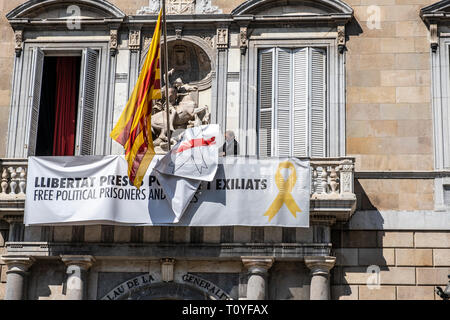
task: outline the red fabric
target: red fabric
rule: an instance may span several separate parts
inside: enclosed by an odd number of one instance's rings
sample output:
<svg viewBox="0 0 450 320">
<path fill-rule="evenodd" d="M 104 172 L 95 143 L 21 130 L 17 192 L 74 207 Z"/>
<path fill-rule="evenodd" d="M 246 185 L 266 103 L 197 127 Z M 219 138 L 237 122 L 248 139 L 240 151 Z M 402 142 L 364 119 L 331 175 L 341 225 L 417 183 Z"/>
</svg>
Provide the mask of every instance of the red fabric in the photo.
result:
<svg viewBox="0 0 450 320">
<path fill-rule="evenodd" d="M 178 149 L 177 148 L 176 153 L 180 153 L 186 150 L 197 147 L 203 146 L 207 146 L 215 144 L 215 137 L 212 137 L 212 138 L 205 140 L 203 138 L 199 139 L 190 139 L 192 140 L 182 142 Z"/>
<path fill-rule="evenodd" d="M 76 88 L 77 83 L 76 64 L 77 62 L 76 57 L 58 57 L 56 65 L 56 100 L 55 107 L 56 111 L 55 122 L 55 126 L 53 146 L 53 156 L 74 156 L 75 132 L 76 110 L 77 95 Z"/>
</svg>

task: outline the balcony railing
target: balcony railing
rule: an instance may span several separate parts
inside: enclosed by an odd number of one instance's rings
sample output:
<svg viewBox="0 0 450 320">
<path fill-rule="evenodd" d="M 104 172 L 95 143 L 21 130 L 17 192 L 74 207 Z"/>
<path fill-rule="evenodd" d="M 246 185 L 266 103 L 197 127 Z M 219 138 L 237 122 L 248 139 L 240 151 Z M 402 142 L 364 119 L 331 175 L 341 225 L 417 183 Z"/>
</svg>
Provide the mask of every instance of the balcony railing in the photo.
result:
<svg viewBox="0 0 450 320">
<path fill-rule="evenodd" d="M 319 158 L 311 159 L 310 163 L 311 167 L 311 206 L 310 210 L 312 215 L 328 215 L 336 217 L 339 220 L 347 220 L 354 211 L 356 203 L 356 197 L 354 193 L 354 158 L 348 157 L 340 158 Z M 0 193 L 0 216 L 13 213 L 23 214 L 26 190 L 28 159 L 0 159 L 0 170 L 1 174 Z"/>
</svg>

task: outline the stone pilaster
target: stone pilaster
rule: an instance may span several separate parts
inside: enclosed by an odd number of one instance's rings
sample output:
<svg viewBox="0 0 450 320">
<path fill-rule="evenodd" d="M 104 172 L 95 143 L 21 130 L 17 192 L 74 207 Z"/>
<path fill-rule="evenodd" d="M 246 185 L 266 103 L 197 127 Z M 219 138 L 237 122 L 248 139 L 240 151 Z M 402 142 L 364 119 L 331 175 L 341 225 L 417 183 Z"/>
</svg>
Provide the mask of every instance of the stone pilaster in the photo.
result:
<svg viewBox="0 0 450 320">
<path fill-rule="evenodd" d="M 329 275 L 331 270 L 335 264 L 336 258 L 329 256 L 305 256 L 304 260 L 306 265 L 311 271 L 310 299 L 311 300 L 330 300 L 330 290 Z"/>
<path fill-rule="evenodd" d="M 11 242 L 18 242 L 23 241 L 24 237 L 24 230 L 23 217 L 18 215 L 8 215 L 3 217 L 4 220 L 8 222 L 10 226 L 9 230 L 9 234 L 8 241 Z"/>
<path fill-rule="evenodd" d="M 35 260 L 33 257 L 27 256 L 3 256 L 2 259 L 6 264 L 8 268 L 6 272 L 7 276 L 6 292 L 5 296 L 5 300 L 26 300 L 26 279 L 28 275 L 28 270 Z"/>
<path fill-rule="evenodd" d="M 242 257 L 242 261 L 244 265 L 248 270 L 247 295 L 247 299 L 252 300 L 266 300 L 267 278 L 267 274 L 274 261 L 274 259 L 270 257 Z"/>
<path fill-rule="evenodd" d="M 62 255 L 61 260 L 66 264 L 67 268 L 66 294 L 66 300 L 81 300 L 85 299 L 86 295 L 86 290 L 87 272 L 92 265 L 95 261 L 94 257 L 89 255 Z"/>
</svg>

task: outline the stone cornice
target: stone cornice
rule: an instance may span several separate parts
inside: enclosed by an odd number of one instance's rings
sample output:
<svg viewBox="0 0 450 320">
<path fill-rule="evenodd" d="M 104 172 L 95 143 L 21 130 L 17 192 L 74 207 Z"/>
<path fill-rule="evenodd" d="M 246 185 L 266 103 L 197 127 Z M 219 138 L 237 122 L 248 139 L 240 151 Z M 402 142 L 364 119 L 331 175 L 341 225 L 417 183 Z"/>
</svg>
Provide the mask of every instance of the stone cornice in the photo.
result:
<svg viewBox="0 0 450 320">
<path fill-rule="evenodd" d="M 242 257 L 272 257 L 281 261 L 301 261 L 305 256 L 318 255 L 328 256 L 331 251 L 331 244 L 327 243 L 248 243 L 244 244 L 240 243 L 216 244 L 205 243 L 203 244 L 180 243 L 168 244 L 154 243 L 142 244 L 123 244 L 115 243 L 113 247 L 111 244 L 87 243 L 81 246 L 69 243 L 27 242 L 7 242 L 6 246 L 9 254 L 16 255 L 23 255 L 32 256 L 36 258 L 49 258 L 60 259 L 60 255 L 94 256 L 97 261 L 103 259 L 115 258 L 126 259 L 130 258 L 137 259 L 160 259 L 161 256 L 170 257 L 174 259 L 179 259 L 202 260 L 202 259 L 219 260 L 225 258 L 229 260 L 241 260 Z"/>
<path fill-rule="evenodd" d="M 432 179 L 446 177 L 450 177 L 450 170 L 440 170 L 438 171 L 355 171 L 355 179 Z"/>
</svg>

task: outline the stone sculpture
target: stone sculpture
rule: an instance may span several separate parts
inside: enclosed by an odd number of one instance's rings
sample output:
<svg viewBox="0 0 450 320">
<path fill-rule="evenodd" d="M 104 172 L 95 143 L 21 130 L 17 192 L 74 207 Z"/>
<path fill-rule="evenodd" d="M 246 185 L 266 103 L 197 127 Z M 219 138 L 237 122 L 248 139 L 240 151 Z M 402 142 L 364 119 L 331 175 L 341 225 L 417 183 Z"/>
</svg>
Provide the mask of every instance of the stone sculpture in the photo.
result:
<svg viewBox="0 0 450 320">
<path fill-rule="evenodd" d="M 152 113 L 152 132 L 157 138 L 153 140 L 156 153 L 163 153 L 168 151 L 168 144 L 166 118 L 166 101 L 169 100 L 169 125 L 171 132 L 171 145 L 176 144 L 184 129 L 210 123 L 210 114 L 208 106 L 199 107 L 195 97 L 198 92 L 198 88 L 184 83 L 180 77 L 170 83 L 168 91 L 168 99 L 165 98 L 165 88 L 161 88 L 162 94 L 162 99 L 154 102 Z M 169 71 L 169 77 L 176 71 L 173 69 Z"/>
</svg>

